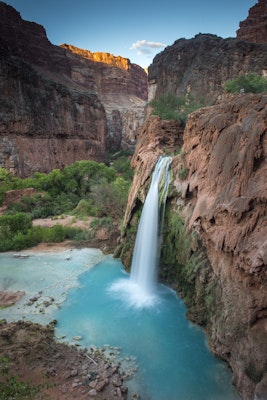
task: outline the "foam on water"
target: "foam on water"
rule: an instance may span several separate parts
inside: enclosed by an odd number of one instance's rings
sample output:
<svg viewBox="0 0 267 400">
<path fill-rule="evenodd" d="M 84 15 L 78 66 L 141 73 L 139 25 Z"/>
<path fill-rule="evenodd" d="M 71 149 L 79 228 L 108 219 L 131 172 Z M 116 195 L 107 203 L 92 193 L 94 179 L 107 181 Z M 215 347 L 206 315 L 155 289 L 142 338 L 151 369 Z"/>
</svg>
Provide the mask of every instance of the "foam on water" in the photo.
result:
<svg viewBox="0 0 267 400">
<path fill-rule="evenodd" d="M 151 292 L 143 289 L 139 284 L 130 279 L 120 279 L 115 282 L 108 288 L 108 292 L 112 294 L 119 300 L 123 301 L 127 307 L 133 307 L 139 309 L 154 307 L 159 303 L 160 299 L 155 289 Z"/>
</svg>

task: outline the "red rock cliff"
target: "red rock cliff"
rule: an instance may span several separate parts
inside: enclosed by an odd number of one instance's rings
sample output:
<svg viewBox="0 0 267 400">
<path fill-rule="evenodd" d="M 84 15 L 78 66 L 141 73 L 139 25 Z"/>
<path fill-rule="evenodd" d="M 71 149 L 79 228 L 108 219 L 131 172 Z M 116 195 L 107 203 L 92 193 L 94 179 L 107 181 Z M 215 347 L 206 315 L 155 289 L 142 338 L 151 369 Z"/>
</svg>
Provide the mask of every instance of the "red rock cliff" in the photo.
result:
<svg viewBox="0 0 267 400">
<path fill-rule="evenodd" d="M 266 0 L 258 0 L 258 3 L 249 9 L 249 14 L 246 20 L 239 22 L 239 28 L 236 33 L 237 33 L 237 38 L 250 42 L 257 43 L 267 43 L 267 4 Z"/>
<path fill-rule="evenodd" d="M 104 160 L 107 156 L 108 151 L 135 146 L 135 130 L 143 120 L 147 87 L 147 75 L 143 69 L 122 58 L 101 55 L 101 62 L 93 60 L 83 54 L 84 50 L 64 48 L 52 45 L 47 38 L 43 27 L 35 23 L 22 20 L 18 11 L 0 1 L 0 103 L 1 111 L 0 134 L 0 165 L 21 176 L 27 176 L 36 171 L 47 172 L 54 168 L 61 168 L 77 160 L 84 159 Z"/>
<path fill-rule="evenodd" d="M 267 216 L 266 212 L 267 196 L 267 95 L 248 95 L 232 98 L 227 102 L 205 109 L 199 110 L 190 116 L 184 135 L 185 164 L 189 167 L 188 185 L 188 195 L 193 194 L 194 198 L 186 204 L 188 223 L 192 230 L 198 233 L 205 247 L 212 269 L 212 281 L 217 283 L 216 297 L 213 304 L 211 323 L 209 327 L 211 347 L 215 353 L 229 362 L 234 372 L 234 381 L 244 399 L 264 398 L 267 394 L 266 384 L 267 340 Z"/>
</svg>

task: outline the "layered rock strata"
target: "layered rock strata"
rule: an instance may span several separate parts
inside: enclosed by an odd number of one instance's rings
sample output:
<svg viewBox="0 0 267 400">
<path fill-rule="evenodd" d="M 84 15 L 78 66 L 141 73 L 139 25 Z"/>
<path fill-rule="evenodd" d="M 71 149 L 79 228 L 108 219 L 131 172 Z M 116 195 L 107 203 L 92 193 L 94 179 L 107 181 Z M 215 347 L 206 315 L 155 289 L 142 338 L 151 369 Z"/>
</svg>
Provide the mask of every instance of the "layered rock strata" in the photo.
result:
<svg viewBox="0 0 267 400">
<path fill-rule="evenodd" d="M 267 195 L 267 113 L 267 95 L 241 95 L 234 97 L 230 97 L 225 101 L 211 107 L 203 108 L 190 115 L 185 129 L 182 154 L 173 157 L 171 191 L 168 202 L 169 215 L 177 214 L 183 219 L 188 232 L 194 239 L 191 250 L 192 254 L 202 255 L 191 271 L 186 271 L 187 281 L 168 282 L 182 293 L 187 294 L 190 286 L 190 294 L 187 298 L 188 316 L 196 322 L 205 326 L 207 331 L 210 347 L 217 356 L 227 361 L 233 370 L 233 381 L 244 400 L 266 399 L 267 353 L 267 217 L 266 213 Z M 169 140 L 169 133 L 160 127 L 166 122 L 153 119 L 139 131 L 138 144 L 133 160 L 135 175 L 128 202 L 125 218 L 125 231 L 135 223 L 136 212 L 144 201 L 148 178 L 159 155 L 165 152 L 164 147 Z M 121 253 L 126 263 L 130 264 L 130 256 L 121 243 Z M 183 168 L 188 169 L 188 176 L 181 178 L 179 172 Z M 174 264 L 168 268 L 174 271 L 185 267 Z M 177 125 L 171 135 L 179 136 L 179 126 Z M 149 133 L 157 131 L 158 135 L 154 136 Z M 172 241 L 178 241 L 179 237 L 173 237 Z"/>
<path fill-rule="evenodd" d="M 267 44 L 263 44 L 249 43 L 235 38 L 223 39 L 215 35 L 207 34 L 200 34 L 191 39 L 180 39 L 175 41 L 173 45 L 166 47 L 164 51 L 160 53 L 154 58 L 153 63 L 148 69 L 149 91 L 149 97 L 150 99 L 170 92 L 177 96 L 182 96 L 189 95 L 198 100 L 202 101 L 207 105 L 211 105 L 225 96 L 224 83 L 228 80 L 235 78 L 241 73 L 253 72 L 262 75 L 267 74 Z"/>
<path fill-rule="evenodd" d="M 258 0 L 257 4 L 250 8 L 248 17 L 243 21 L 239 22 L 239 28 L 236 33 L 238 38 L 249 42 L 258 43 L 267 43 L 267 4 L 266 0 Z"/>
<path fill-rule="evenodd" d="M 54 168 L 61 168 L 80 159 L 105 160 L 109 151 L 116 151 L 133 147 L 135 143 L 135 130 L 143 120 L 147 93 L 147 75 L 141 67 L 131 64 L 129 60 L 102 53 L 91 53 L 66 45 L 61 47 L 52 45 L 47 38 L 43 27 L 35 23 L 22 20 L 18 11 L 0 1 L 0 107 L 1 113 L 0 136 L 0 167 L 4 167 L 22 177 L 31 175 L 34 171 L 47 172 Z"/>
</svg>

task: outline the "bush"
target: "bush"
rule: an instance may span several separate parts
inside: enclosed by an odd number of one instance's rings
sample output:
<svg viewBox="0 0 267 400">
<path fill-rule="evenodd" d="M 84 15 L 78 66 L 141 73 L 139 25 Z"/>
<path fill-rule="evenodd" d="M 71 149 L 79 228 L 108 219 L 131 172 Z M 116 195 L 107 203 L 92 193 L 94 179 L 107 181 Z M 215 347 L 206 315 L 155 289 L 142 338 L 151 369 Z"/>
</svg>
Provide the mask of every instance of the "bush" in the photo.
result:
<svg viewBox="0 0 267 400">
<path fill-rule="evenodd" d="M 187 175 L 188 177 L 189 169 L 186 167 L 184 166 L 178 170 L 178 175 L 179 179 L 183 180 L 186 179 Z"/>
<path fill-rule="evenodd" d="M 188 95 L 184 97 L 178 97 L 171 93 L 167 93 L 166 95 L 159 96 L 159 97 L 151 101 L 150 104 L 153 108 L 151 115 L 159 115 L 160 119 L 167 120 L 180 120 L 185 122 L 189 114 L 202 106 L 203 106 L 203 102 L 194 100 L 192 96 Z"/>
<path fill-rule="evenodd" d="M 12 246 L 11 250 L 15 250 L 18 251 L 31 247 L 35 246 L 41 242 L 41 235 L 37 235 L 36 233 L 37 233 L 34 229 L 30 229 L 27 233 L 23 234 L 24 233 L 20 232 L 15 235 L 12 240 Z"/>
<path fill-rule="evenodd" d="M 114 182 L 108 183 L 104 181 L 93 187 L 92 191 L 90 196 L 93 200 L 96 212 L 96 216 L 101 217 L 105 217 L 122 218 L 124 213 L 125 208 L 127 201 L 130 184 L 122 178 L 118 177 Z"/>
<path fill-rule="evenodd" d="M 22 213 L 17 213 L 13 215 L 6 215 L 0 216 L 0 240 L 11 238 L 15 235 L 20 232 L 25 234 L 28 230 L 32 226 L 31 219 L 28 214 Z"/>
<path fill-rule="evenodd" d="M 129 158 L 125 156 L 120 156 L 112 163 L 112 167 L 117 173 L 121 174 L 122 177 L 127 180 L 132 180 L 133 176 L 133 170 L 131 167 Z"/>
<path fill-rule="evenodd" d="M 90 228 L 94 230 L 94 229 L 103 228 L 101 227 L 110 228 L 114 225 L 113 224 L 112 219 L 109 217 L 104 217 L 106 218 L 97 219 L 93 220 L 90 224 Z"/>
<path fill-rule="evenodd" d="M 240 74 L 237 78 L 230 80 L 225 83 L 225 89 L 227 93 L 231 93 L 235 94 L 242 93 L 260 93 L 267 92 L 267 80 L 265 77 L 252 73 L 245 74 L 247 75 Z"/>
</svg>

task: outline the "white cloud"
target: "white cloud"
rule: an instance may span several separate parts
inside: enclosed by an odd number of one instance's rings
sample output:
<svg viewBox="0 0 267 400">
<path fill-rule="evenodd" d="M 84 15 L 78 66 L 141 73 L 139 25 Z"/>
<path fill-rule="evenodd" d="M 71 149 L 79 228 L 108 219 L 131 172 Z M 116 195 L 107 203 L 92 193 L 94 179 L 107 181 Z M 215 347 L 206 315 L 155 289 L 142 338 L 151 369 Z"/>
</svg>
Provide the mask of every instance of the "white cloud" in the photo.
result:
<svg viewBox="0 0 267 400">
<path fill-rule="evenodd" d="M 133 50 L 137 50 L 137 54 L 142 55 L 150 55 L 154 53 L 153 49 L 154 50 L 166 47 L 166 44 L 158 42 L 154 42 L 145 40 L 139 40 L 131 45 L 130 49 Z"/>
</svg>

